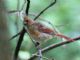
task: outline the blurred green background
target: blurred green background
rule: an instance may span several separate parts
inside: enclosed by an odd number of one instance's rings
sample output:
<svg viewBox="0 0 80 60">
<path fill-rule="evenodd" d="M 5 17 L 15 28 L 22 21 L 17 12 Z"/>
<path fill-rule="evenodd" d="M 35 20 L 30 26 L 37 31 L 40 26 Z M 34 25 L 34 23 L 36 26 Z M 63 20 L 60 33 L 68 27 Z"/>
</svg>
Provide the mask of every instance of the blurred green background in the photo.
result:
<svg viewBox="0 0 80 60">
<path fill-rule="evenodd" d="M 22 5 L 24 2 L 24 0 L 20 0 L 19 2 L 20 4 L 18 7 L 18 0 L 0 0 L 0 14 L 1 12 L 0 17 L 0 60 L 11 60 L 13 56 L 14 52 L 18 39 L 18 37 L 12 40 L 13 41 L 8 41 L 9 37 L 10 38 L 20 31 L 21 31 L 21 30 L 23 26 L 23 24 L 19 15 L 18 17 L 16 13 L 8 13 L 8 11 L 15 10 L 19 9 L 20 10 L 22 6 Z M 57 3 L 46 11 L 40 16 L 41 18 L 49 21 L 63 34 L 72 38 L 79 36 L 80 36 L 80 0 L 57 0 Z M 51 58 L 55 58 L 55 60 L 80 60 L 80 41 L 77 41 L 66 45 L 66 47 L 64 47 L 62 46 L 51 50 L 43 54 L 43 56 L 44 56 L 50 59 Z M 19 58 L 23 60 L 26 60 L 32 56 L 32 54 L 36 52 L 37 51 L 34 45 L 31 41 L 28 35 L 26 34 L 25 33 L 24 41 L 23 41 L 19 55 Z M 31 3 L 29 13 L 30 14 L 29 17 L 33 19 L 37 14 L 41 11 L 52 2 L 55 0 L 31 0 Z M 50 40 L 43 44 L 42 46 L 43 48 L 50 45 L 54 43 L 54 44 L 62 41 L 60 40 L 62 39 L 58 39 L 58 41 L 55 37 L 53 40 Z M 24 11 L 26 6 L 25 4 Z M 33 16 L 34 14 L 35 16 Z M 38 20 L 40 20 L 39 18 Z"/>
</svg>

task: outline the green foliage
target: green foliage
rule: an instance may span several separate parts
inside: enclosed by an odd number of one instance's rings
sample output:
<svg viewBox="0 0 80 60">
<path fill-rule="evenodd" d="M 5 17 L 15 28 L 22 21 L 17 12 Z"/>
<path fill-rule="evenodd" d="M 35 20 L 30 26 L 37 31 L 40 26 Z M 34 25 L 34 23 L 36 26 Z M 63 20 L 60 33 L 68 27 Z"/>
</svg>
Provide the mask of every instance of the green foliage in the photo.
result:
<svg viewBox="0 0 80 60">
<path fill-rule="evenodd" d="M 41 17 L 46 20 L 50 21 L 52 24 L 56 26 L 57 25 L 58 25 L 57 29 L 62 33 L 67 36 L 72 37 L 70 38 L 76 37 L 80 35 L 80 27 L 79 29 L 80 25 L 80 0 L 58 0 L 56 4 L 52 7 L 50 8 L 46 11 L 39 17 Z M 79 41 L 66 45 L 65 49 L 63 46 L 62 48 L 62 46 L 49 51 L 49 52 L 44 53 L 44 57 L 45 56 L 49 58 L 55 58 L 55 60 L 80 60 L 80 41 Z M 32 14 L 36 15 L 41 11 L 53 1 L 55 0 L 31 0 L 31 4 L 29 13 Z M 11 34 L 11 36 L 16 34 L 16 32 L 21 30 L 23 28 L 20 26 L 24 26 L 22 24 L 22 22 L 19 17 L 19 20 L 18 18 L 17 25 L 15 23 L 16 23 L 16 14 L 8 14 L 9 18 L 8 20 L 9 24 L 9 30 Z M 26 52 L 25 51 L 29 53 L 30 55 L 36 52 L 36 47 L 35 49 L 34 45 L 30 40 L 28 35 L 25 35 L 23 43 L 21 49 L 22 52 Z M 6 5 L 8 10 L 16 10 L 17 6 L 17 0 L 6 0 Z M 44 46 L 42 47 L 46 46 L 51 45 L 49 44 L 60 42 L 59 38 L 58 40 L 56 39 L 52 39 L 54 40 L 51 40 L 43 44 Z M 16 38 L 14 42 L 11 42 L 12 47 L 16 45 L 14 44 L 17 43 L 17 39 Z M 23 4 L 23 0 L 21 0 L 20 3 L 20 9 L 22 4 Z M 33 19 L 35 16 L 29 16 Z M 17 31 L 17 26 L 18 26 L 19 29 Z M 59 25 L 63 25 L 64 26 L 59 26 Z M 20 58 L 23 58 L 21 55 Z"/>
</svg>

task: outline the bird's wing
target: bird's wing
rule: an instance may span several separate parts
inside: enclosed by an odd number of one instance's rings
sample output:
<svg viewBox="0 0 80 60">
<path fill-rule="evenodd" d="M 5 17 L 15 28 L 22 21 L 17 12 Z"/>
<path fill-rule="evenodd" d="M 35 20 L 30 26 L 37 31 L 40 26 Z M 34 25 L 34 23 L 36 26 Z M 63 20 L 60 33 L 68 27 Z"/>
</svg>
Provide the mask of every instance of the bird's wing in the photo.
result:
<svg viewBox="0 0 80 60">
<path fill-rule="evenodd" d="M 49 34 L 53 34 L 54 32 L 54 30 L 49 28 L 42 24 L 38 22 L 37 24 L 37 22 L 34 24 L 32 25 L 36 27 L 34 28 L 43 33 Z"/>
</svg>

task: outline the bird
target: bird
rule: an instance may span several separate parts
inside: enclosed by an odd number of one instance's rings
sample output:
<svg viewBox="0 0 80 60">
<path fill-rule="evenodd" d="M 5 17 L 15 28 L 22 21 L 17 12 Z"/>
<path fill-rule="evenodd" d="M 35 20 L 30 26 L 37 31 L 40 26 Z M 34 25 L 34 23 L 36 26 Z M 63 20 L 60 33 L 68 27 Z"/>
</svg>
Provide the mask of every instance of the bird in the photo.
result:
<svg viewBox="0 0 80 60">
<path fill-rule="evenodd" d="M 66 40 L 73 41 L 71 38 L 64 35 L 56 32 L 54 28 L 52 29 L 48 27 L 43 24 L 39 23 L 41 22 L 34 21 L 34 20 L 29 18 L 28 16 L 24 16 L 24 23 L 25 27 L 28 27 L 24 29 L 28 30 L 29 33 L 31 38 L 36 41 L 40 43 L 48 40 L 54 38 L 52 37 L 57 37 L 64 38 Z"/>
</svg>

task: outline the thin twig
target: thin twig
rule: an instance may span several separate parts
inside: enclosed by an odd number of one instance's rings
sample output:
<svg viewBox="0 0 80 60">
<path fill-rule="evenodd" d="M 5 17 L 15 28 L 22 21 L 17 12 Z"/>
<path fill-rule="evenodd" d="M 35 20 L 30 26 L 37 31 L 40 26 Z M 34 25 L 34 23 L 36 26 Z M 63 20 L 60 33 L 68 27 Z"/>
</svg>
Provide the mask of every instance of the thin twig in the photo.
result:
<svg viewBox="0 0 80 60">
<path fill-rule="evenodd" d="M 9 39 L 9 41 L 15 38 L 21 34 L 21 30 L 20 32 L 16 34 Z"/>
<path fill-rule="evenodd" d="M 21 12 L 24 8 L 26 3 L 26 0 L 24 0 L 24 4 L 23 2 L 22 7 L 20 10 Z"/>
<path fill-rule="evenodd" d="M 50 60 L 54 60 L 54 57 L 53 59 L 45 57 L 46 56 L 42 56 L 43 59 Z M 38 57 L 39 57 L 39 55 L 33 54 L 34 55 Z"/>
<path fill-rule="evenodd" d="M 20 12 L 19 12 L 16 14 L 16 20 L 15 18 L 16 21 L 15 22 L 17 32 L 19 28 L 18 26 L 19 18 Z M 17 0 L 17 10 L 19 11 L 20 3 L 20 0 Z"/>
<path fill-rule="evenodd" d="M 11 14 L 12 13 L 17 13 L 18 11 L 18 13 L 22 11 L 23 11 L 26 1 L 27 0 L 24 0 L 24 4 L 23 2 L 22 7 L 20 10 L 18 6 L 20 5 L 18 2 L 17 10 L 14 10 L 8 11 L 6 12 Z M 20 0 L 18 0 L 18 1 L 19 1 Z"/>
<path fill-rule="evenodd" d="M 51 51 L 50 50 L 61 46 L 67 44 L 74 42 L 78 40 L 80 40 L 80 36 L 72 39 L 74 41 L 69 41 L 69 40 L 62 42 L 55 44 L 53 44 L 49 46 L 42 49 L 43 54 L 45 52 Z M 31 60 L 37 57 L 38 56 L 33 55 L 29 60 Z M 37 54 L 36 52 L 35 54 Z"/>
<path fill-rule="evenodd" d="M 56 3 L 56 0 L 49 5 L 37 15 L 34 19 L 35 21 L 43 12 L 44 14 L 44 10 L 45 11 Z"/>
</svg>

